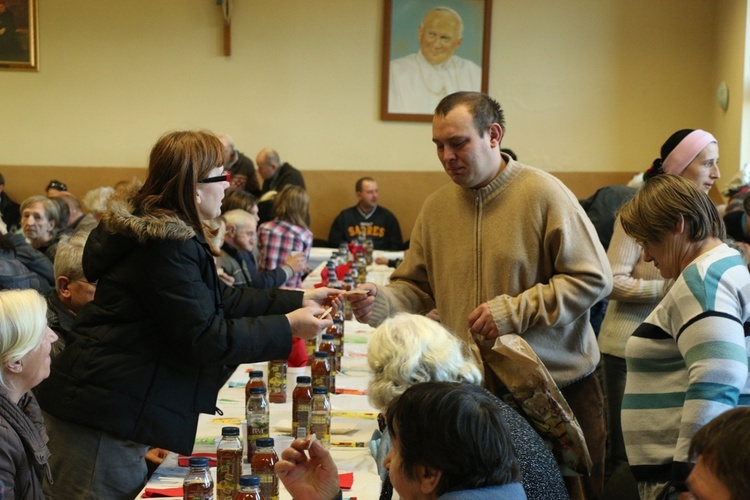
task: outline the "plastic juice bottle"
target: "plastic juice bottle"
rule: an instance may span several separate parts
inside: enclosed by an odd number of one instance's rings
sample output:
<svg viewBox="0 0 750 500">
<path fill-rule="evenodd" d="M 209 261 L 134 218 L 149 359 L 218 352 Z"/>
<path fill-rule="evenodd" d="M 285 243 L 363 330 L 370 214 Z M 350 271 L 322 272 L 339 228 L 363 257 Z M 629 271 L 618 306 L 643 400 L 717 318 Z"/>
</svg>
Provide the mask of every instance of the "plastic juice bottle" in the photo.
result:
<svg viewBox="0 0 750 500">
<path fill-rule="evenodd" d="M 341 359 L 336 355 L 336 348 L 334 342 L 334 335 L 330 334 L 323 334 L 320 346 L 318 351 L 328 353 L 329 358 L 329 362 L 331 365 L 331 376 L 333 380 L 330 388 L 329 386 L 329 392 L 335 393 L 335 377 L 340 368 L 340 363 Z"/>
<path fill-rule="evenodd" d="M 330 390 L 331 384 L 331 364 L 327 352 L 315 351 L 315 361 L 311 367 L 312 379 L 312 386 L 317 387 L 322 386 Z"/>
<path fill-rule="evenodd" d="M 367 277 L 367 263 L 364 250 L 359 250 L 357 258 L 356 263 L 358 274 L 358 283 L 362 284 L 366 283 Z"/>
<path fill-rule="evenodd" d="M 266 389 L 261 387 L 253 387 L 247 407 L 247 454 L 248 462 L 250 462 L 256 450 L 256 441 L 261 438 L 267 438 L 269 435 L 269 409 L 265 397 Z"/>
<path fill-rule="evenodd" d="M 330 428 L 331 422 L 330 403 L 328 397 L 328 391 L 326 387 L 313 387 L 313 393 L 311 419 L 311 431 L 326 449 L 330 448 Z"/>
<path fill-rule="evenodd" d="M 312 338 L 305 341 L 307 356 L 308 361 L 307 362 L 307 366 L 311 366 L 314 360 L 314 353 L 317 348 L 317 336 L 312 337 Z"/>
<path fill-rule="evenodd" d="M 348 292 L 354 289 L 354 282 L 353 277 L 351 272 L 347 272 L 345 276 L 343 289 Z M 344 300 L 344 307 L 343 309 L 344 319 L 349 321 L 353 319 L 353 313 L 350 302 L 348 300 Z"/>
<path fill-rule="evenodd" d="M 344 330 L 345 324 L 343 316 L 338 316 L 334 315 L 333 317 L 334 325 L 336 328 L 334 335 L 334 343 L 336 350 L 336 355 L 338 359 L 338 366 L 341 367 L 341 359 L 344 353 Z"/>
<path fill-rule="evenodd" d="M 249 378 L 245 388 L 245 403 L 246 407 L 250 394 L 250 389 L 253 387 L 262 387 L 267 388 L 263 379 L 263 372 L 259 370 L 251 370 L 248 374 Z"/>
<path fill-rule="evenodd" d="M 189 460 L 189 469 L 183 481 L 183 500 L 214 500 L 214 483 L 209 468 L 209 461 L 207 457 L 191 457 Z"/>
<path fill-rule="evenodd" d="M 234 498 L 234 500 L 264 500 L 260 491 L 260 477 L 257 475 L 244 475 L 240 477 L 240 489 Z"/>
<path fill-rule="evenodd" d="M 257 443 L 258 449 L 251 461 L 252 471 L 260 477 L 260 491 L 265 500 L 278 500 L 279 496 L 279 480 L 274 470 L 274 466 L 278 461 L 278 457 L 274 450 L 274 438 L 258 438 Z"/>
<path fill-rule="evenodd" d="M 269 395 L 268 400 L 272 403 L 286 403 L 287 399 L 287 389 L 286 385 L 287 377 L 287 360 L 273 360 L 268 362 L 268 387 Z"/>
<path fill-rule="evenodd" d="M 217 470 L 216 475 L 217 497 L 220 500 L 232 500 L 238 490 L 238 481 L 242 471 L 243 446 L 240 437 L 240 429 L 237 427 L 222 427 L 222 438 L 217 447 Z"/>
<path fill-rule="evenodd" d="M 307 436 L 309 429 L 311 413 L 311 404 L 312 396 L 311 377 L 307 376 L 297 376 L 297 384 L 293 392 L 293 400 L 292 437 L 296 439 L 303 439 Z"/>
</svg>

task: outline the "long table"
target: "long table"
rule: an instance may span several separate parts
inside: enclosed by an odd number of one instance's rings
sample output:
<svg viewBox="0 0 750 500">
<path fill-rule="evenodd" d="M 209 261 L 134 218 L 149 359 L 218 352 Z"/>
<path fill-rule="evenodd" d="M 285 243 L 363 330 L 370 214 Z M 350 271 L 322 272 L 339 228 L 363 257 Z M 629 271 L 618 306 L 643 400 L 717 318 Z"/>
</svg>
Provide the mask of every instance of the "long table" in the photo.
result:
<svg viewBox="0 0 750 500">
<path fill-rule="evenodd" d="M 378 498 L 380 483 L 376 465 L 368 446 L 377 424 L 376 417 L 378 410 L 372 407 L 363 393 L 366 389 L 371 373 L 367 364 L 367 350 L 373 328 L 355 321 L 345 321 L 345 333 L 344 356 L 342 360 L 342 371 L 337 375 L 336 382 L 337 391 L 346 389 L 349 394 L 336 394 L 331 396 L 332 420 L 331 453 L 341 473 L 353 472 L 354 476 L 352 489 L 344 491 L 344 498 L 356 497 L 360 500 Z M 223 416 L 201 414 L 193 453 L 215 452 L 217 440 L 221 437 L 221 428 L 230 425 L 243 426 L 242 421 L 245 417 L 244 398 L 244 388 L 250 368 L 264 371 L 264 379 L 267 384 L 267 363 L 240 365 L 225 386 L 220 390 L 217 405 L 223 412 Z M 292 440 L 289 435 L 292 413 L 292 393 L 298 375 L 310 375 L 310 368 L 289 368 L 287 380 L 287 404 L 270 404 L 270 433 L 276 443 L 275 449 L 279 456 Z M 177 466 L 177 457 L 171 454 L 153 475 L 146 488 L 168 488 L 181 486 L 187 468 Z M 280 499 L 292 498 L 281 485 Z M 243 464 L 243 474 L 251 473 L 249 464 Z"/>
</svg>

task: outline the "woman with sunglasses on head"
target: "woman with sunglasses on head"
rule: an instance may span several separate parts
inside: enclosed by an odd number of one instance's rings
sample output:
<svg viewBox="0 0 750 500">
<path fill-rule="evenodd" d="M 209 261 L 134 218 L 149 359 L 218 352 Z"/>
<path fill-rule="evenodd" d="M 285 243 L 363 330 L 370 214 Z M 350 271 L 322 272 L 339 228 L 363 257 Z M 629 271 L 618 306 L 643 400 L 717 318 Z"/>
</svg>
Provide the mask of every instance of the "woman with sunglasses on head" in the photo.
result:
<svg viewBox="0 0 750 500">
<path fill-rule="evenodd" d="M 45 190 L 47 196 L 59 195 L 59 193 L 67 191 L 67 185 L 57 180 L 51 180 L 47 186 Z"/>
<path fill-rule="evenodd" d="M 215 414 L 218 391 L 237 364 L 288 357 L 293 337 L 310 338 L 332 323 L 313 316 L 324 311 L 319 304 L 335 290 L 319 289 L 306 292 L 227 288 L 218 278 L 204 222 L 218 216 L 224 192 L 229 185 L 223 170 L 223 149 L 219 139 L 207 132 L 174 132 L 162 136 L 151 151 L 147 180 L 140 189 L 115 195 L 101 221 L 87 241 L 82 264 L 87 281 L 98 281 L 95 298 L 80 311 L 64 351 L 57 357 L 50 378 L 38 390 L 52 442 L 54 484 L 45 486 L 51 498 L 133 498 L 144 485 L 147 471 L 144 456 L 150 446 L 191 454 L 199 413 Z"/>
</svg>

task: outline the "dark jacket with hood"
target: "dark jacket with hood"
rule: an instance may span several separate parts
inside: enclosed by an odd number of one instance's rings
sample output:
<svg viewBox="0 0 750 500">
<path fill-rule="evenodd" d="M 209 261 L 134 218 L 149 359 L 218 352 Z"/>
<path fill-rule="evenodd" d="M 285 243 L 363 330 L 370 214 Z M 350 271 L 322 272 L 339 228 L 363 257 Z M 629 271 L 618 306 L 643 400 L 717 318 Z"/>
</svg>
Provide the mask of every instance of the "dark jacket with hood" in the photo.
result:
<svg viewBox="0 0 750 500">
<path fill-rule="evenodd" d="M 236 289 L 224 286 L 218 278 L 213 257 L 204 238 L 178 217 L 136 216 L 131 202 L 114 200 L 97 228 L 91 234 L 84 249 L 83 268 L 88 281 L 98 281 L 95 298 L 79 312 L 65 349 L 53 362 L 50 377 L 39 386 L 38 397 L 43 410 L 63 420 L 111 433 L 120 438 L 187 454 L 192 451 L 199 413 L 215 413 L 217 393 L 233 364 L 287 358 L 292 344 L 291 328 L 284 314 L 302 306 L 302 292 L 276 290 Z"/>
<path fill-rule="evenodd" d="M 0 481 L 4 482 L 6 499 L 43 500 L 42 483 L 43 471 L 50 472 L 47 464 L 50 454 L 47 446 L 48 438 L 39 406 L 31 391 L 23 396 L 18 404 L 10 401 L 6 390 L 0 386 Z"/>
</svg>

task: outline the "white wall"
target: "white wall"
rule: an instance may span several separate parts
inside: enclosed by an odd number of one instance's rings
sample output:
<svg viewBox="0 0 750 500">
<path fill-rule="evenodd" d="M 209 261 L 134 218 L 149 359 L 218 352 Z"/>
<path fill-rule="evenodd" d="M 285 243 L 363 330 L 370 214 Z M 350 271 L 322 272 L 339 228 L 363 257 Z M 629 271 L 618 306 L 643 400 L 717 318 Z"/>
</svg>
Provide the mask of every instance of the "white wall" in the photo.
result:
<svg viewBox="0 0 750 500">
<path fill-rule="evenodd" d="M 222 15 L 214 0 L 130 0 L 126 2 L 58 1 L 40 0 L 40 72 L 1 72 L 0 81 L 5 119 L 0 122 L 0 164 L 40 165 L 145 166 L 149 149 L 161 133 L 175 128 L 201 128 L 232 133 L 239 149 L 252 157 L 262 146 L 276 147 L 283 158 L 304 169 L 438 170 L 428 123 L 383 122 L 378 119 L 383 0 L 234 0 L 232 57 L 222 56 Z M 745 12 L 747 0 L 569 0 L 494 0 L 489 92 L 505 106 L 508 124 L 505 145 L 514 149 L 527 163 L 555 171 L 639 170 L 647 167 L 668 135 L 683 127 L 715 128 L 721 144 L 727 141 L 739 153 L 741 104 L 725 118 L 716 115 L 715 89 L 720 79 L 742 80 L 745 52 L 724 50 L 746 33 L 746 14 L 737 22 L 735 12 Z M 729 38 L 717 34 L 729 30 Z"/>
</svg>

